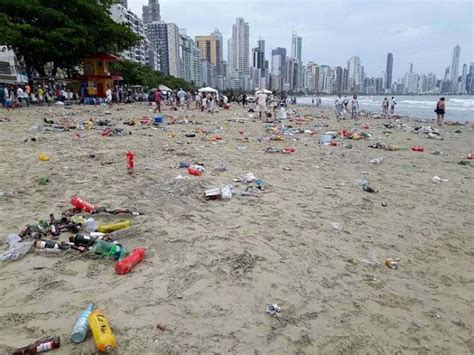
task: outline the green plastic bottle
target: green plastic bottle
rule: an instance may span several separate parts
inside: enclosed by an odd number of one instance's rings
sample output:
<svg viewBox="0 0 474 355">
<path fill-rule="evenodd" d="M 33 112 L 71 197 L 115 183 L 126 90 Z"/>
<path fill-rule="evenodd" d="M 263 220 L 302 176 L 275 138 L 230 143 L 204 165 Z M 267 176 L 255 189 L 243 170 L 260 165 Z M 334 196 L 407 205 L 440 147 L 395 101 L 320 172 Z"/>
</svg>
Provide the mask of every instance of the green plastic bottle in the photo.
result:
<svg viewBox="0 0 474 355">
<path fill-rule="evenodd" d="M 116 260 L 121 260 L 127 256 L 128 252 L 119 244 L 105 241 L 106 240 L 97 240 L 92 247 L 92 250 L 97 254 L 105 256 L 114 258 Z"/>
</svg>

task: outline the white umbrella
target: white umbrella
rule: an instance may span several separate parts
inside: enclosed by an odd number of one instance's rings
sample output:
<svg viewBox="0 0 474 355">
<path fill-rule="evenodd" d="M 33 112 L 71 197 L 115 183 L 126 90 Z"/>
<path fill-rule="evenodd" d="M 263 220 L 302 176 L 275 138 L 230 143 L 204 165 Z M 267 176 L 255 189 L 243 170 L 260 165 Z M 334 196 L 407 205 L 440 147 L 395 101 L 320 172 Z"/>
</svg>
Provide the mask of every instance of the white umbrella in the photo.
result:
<svg viewBox="0 0 474 355">
<path fill-rule="evenodd" d="M 268 94 L 272 94 L 272 91 L 265 89 L 259 89 L 261 90 L 257 90 L 255 94 L 256 95 L 263 93 Z"/>
<path fill-rule="evenodd" d="M 159 85 L 159 90 L 162 91 L 172 91 L 171 89 L 164 85 Z"/>
<path fill-rule="evenodd" d="M 205 88 L 201 88 L 197 91 L 202 92 L 207 92 L 216 93 L 217 95 L 218 91 L 217 90 L 210 87 L 203 87 Z"/>
</svg>

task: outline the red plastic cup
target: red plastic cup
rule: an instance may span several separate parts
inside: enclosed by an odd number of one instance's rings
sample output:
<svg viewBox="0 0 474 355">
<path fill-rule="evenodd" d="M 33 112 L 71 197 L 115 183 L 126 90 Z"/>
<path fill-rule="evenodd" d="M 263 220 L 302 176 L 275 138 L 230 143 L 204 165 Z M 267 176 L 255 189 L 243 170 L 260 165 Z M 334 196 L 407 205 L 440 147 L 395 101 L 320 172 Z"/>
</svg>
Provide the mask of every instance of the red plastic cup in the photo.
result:
<svg viewBox="0 0 474 355">
<path fill-rule="evenodd" d="M 129 255 L 122 260 L 117 262 L 115 265 L 115 270 L 117 274 L 121 275 L 129 273 L 136 265 L 142 261 L 145 255 L 145 249 L 141 248 L 135 248 Z"/>
</svg>

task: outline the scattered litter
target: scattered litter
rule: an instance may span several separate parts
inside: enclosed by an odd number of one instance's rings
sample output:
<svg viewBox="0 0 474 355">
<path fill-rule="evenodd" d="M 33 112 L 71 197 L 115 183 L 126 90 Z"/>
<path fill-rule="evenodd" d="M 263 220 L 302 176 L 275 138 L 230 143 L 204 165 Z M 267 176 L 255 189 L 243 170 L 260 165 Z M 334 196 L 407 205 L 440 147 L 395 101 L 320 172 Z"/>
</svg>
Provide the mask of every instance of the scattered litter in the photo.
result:
<svg viewBox="0 0 474 355">
<path fill-rule="evenodd" d="M 274 316 L 281 312 L 281 308 L 276 304 L 271 304 L 273 305 L 269 305 L 266 310 L 266 313 L 268 313 L 272 316 Z"/>
<path fill-rule="evenodd" d="M 399 268 L 399 264 L 400 260 L 398 257 L 395 257 L 391 258 L 387 258 L 385 261 L 385 265 L 391 269 L 397 269 Z"/>
<path fill-rule="evenodd" d="M 432 179 L 433 183 L 449 182 L 448 181 L 450 180 L 446 179 L 443 179 L 437 176 L 434 176 Z"/>
</svg>

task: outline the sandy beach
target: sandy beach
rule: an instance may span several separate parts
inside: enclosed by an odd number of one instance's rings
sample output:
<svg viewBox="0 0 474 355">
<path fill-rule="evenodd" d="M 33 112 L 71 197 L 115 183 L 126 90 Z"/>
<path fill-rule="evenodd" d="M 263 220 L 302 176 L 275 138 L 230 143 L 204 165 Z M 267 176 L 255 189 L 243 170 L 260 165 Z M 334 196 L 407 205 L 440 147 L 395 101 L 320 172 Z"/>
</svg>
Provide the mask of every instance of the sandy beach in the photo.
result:
<svg viewBox="0 0 474 355">
<path fill-rule="evenodd" d="M 283 140 L 269 140 L 271 125 L 248 117 L 247 110 L 234 106 L 215 115 L 190 110 L 178 124 L 128 126 L 124 122 L 154 117 L 146 103 L 112 106 L 33 107 L 0 113 L 0 133 L 0 252 L 5 250 L 4 238 L 24 226 L 71 208 L 70 200 L 73 194 L 99 206 L 132 208 L 145 214 L 136 217 L 101 214 L 94 216 L 99 223 L 129 218 L 133 225 L 129 236 L 119 240 L 129 250 L 142 246 L 148 251 L 144 261 L 128 275 L 115 275 L 114 261 L 72 250 L 54 256 L 31 252 L 17 261 L 0 262 L 0 354 L 5 354 L 47 335 L 61 335 L 62 346 L 50 354 L 96 354 L 90 334 L 84 344 L 74 345 L 68 338 L 79 313 L 91 302 L 106 313 L 118 341 L 118 354 L 467 354 L 473 352 L 474 251 L 473 228 L 474 165 L 459 165 L 474 148 L 473 126 L 441 126 L 442 141 L 411 132 L 414 127 L 428 125 L 404 120 L 405 128 L 386 128 L 387 119 L 336 120 L 333 113 L 302 107 L 296 109 L 304 120 L 284 123 L 308 132 L 283 136 Z M 57 123 L 67 121 L 74 124 L 87 119 L 106 120 L 125 131 L 123 136 L 102 137 L 103 127 L 79 130 L 54 130 Z M 370 133 L 371 140 L 336 139 L 338 146 L 319 145 L 321 133 L 346 129 Z M 240 196 L 246 185 L 232 180 L 251 173 L 264 181 L 264 191 L 253 196 Z M 236 194 L 231 200 L 205 200 L 204 190 L 233 184 Z M 182 161 L 203 163 L 206 171 L 198 178 L 175 166 Z M 127 174 L 125 151 L 135 152 L 135 175 Z M 406 149 L 390 151 L 368 147 L 380 141 Z M 292 154 L 265 153 L 266 148 L 295 147 Z M 368 193 L 356 181 L 365 178 L 378 193 Z M 268 305 L 277 303 L 282 311 L 275 317 L 265 312 Z M 391 270 L 383 261 L 397 256 L 400 268 Z M 179 113 L 166 108 L 163 112 L 168 122 Z M 50 183 L 41 186 L 36 179 L 47 174 Z M 385 157 L 381 165 L 370 164 L 369 159 Z M 424 153 L 409 150 L 413 145 L 424 146 Z M 40 153 L 48 154 L 50 161 L 39 161 Z M 449 181 L 436 183 L 431 180 L 436 176 Z M 44 118 L 55 121 L 54 125 L 44 124 Z M 157 323 L 167 326 L 164 331 L 157 329 Z M 66 232 L 59 239 L 68 240 Z"/>
</svg>

